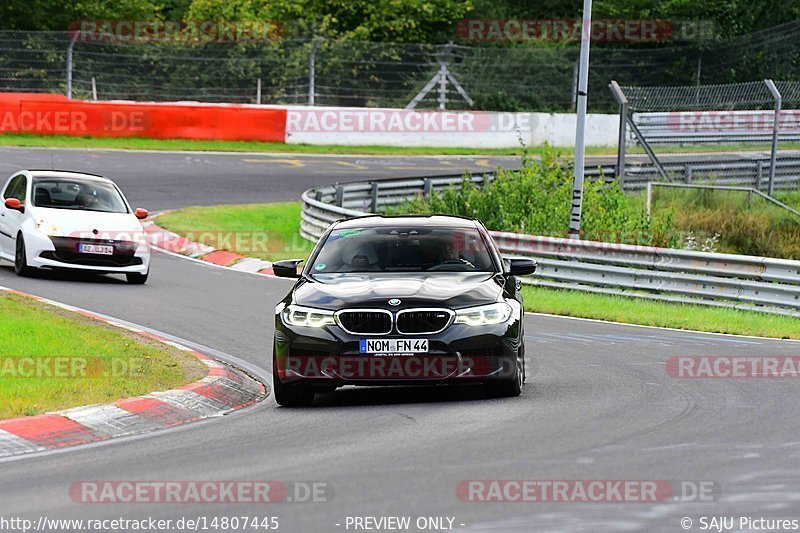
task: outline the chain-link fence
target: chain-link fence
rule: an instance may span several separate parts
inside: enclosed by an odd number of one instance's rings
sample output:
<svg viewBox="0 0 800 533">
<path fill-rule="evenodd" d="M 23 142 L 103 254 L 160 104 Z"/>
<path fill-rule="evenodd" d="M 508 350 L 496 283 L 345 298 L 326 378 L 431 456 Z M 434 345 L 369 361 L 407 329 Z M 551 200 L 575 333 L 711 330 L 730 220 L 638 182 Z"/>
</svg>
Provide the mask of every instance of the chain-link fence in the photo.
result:
<svg viewBox="0 0 800 533">
<path fill-rule="evenodd" d="M 657 173 L 657 177 L 666 180 L 676 179 L 688 183 L 703 179 L 713 181 L 735 179 L 771 193 L 777 187 L 797 187 L 800 163 L 797 157 L 779 158 L 779 149 L 800 142 L 800 82 L 766 80 L 733 84 L 657 87 L 621 86 L 614 81 L 610 85 L 611 93 L 619 104 L 620 122 L 620 137 L 616 175 L 623 181 L 629 181 L 639 175 Z M 703 160 L 677 166 L 662 164 L 659 154 L 666 151 L 661 145 L 725 144 L 763 148 L 769 155 L 765 158 L 757 155 L 750 161 L 728 162 L 724 165 L 725 175 L 717 173 L 714 166 Z M 636 165 L 629 165 L 625 140 L 632 140 L 643 148 L 653 164 L 652 169 L 642 173 Z"/>
<path fill-rule="evenodd" d="M 418 109 L 440 107 L 442 87 L 447 107 L 494 110 L 569 111 L 574 107 L 579 49 L 573 44 L 552 43 L 548 46 L 481 46 L 378 43 L 326 40 L 284 40 L 272 42 L 131 42 L 82 40 L 73 43 L 69 32 L 25 32 L 1 31 L 0 36 L 0 91 L 67 92 L 68 51 L 71 47 L 73 98 L 92 98 L 93 83 L 99 99 L 170 100 L 296 104 L 405 107 L 419 95 Z M 717 84 L 767 78 L 800 79 L 800 20 L 723 42 L 702 41 L 680 46 L 647 45 L 636 49 L 594 45 L 590 58 L 589 106 L 592 112 L 614 111 L 617 107 L 606 86 L 613 78 L 623 85 L 696 86 L 707 80 Z M 452 80 L 421 93 L 443 67 L 465 92 L 460 94 Z M 675 97 L 687 103 L 699 93 L 690 91 Z M 789 91 L 800 91 L 796 82 Z"/>
</svg>

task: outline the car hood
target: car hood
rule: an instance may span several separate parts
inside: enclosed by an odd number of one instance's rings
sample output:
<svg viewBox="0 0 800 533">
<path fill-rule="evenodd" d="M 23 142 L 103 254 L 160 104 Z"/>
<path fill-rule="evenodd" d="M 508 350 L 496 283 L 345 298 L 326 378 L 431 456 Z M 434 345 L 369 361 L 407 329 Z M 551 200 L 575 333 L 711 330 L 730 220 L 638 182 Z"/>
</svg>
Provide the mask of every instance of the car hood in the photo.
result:
<svg viewBox="0 0 800 533">
<path fill-rule="evenodd" d="M 332 310 L 337 310 L 346 307 L 374 307 L 390 309 L 398 309 L 420 306 L 442 306 L 454 309 L 496 302 L 502 290 L 501 282 L 491 273 L 437 272 L 439 273 L 389 273 L 315 274 L 312 278 L 301 280 L 294 290 L 293 299 L 296 304 Z M 400 299 L 402 304 L 394 307 L 388 305 L 388 301 L 395 298 Z"/>
<path fill-rule="evenodd" d="M 118 233 L 137 234 L 143 231 L 141 224 L 132 213 L 108 213 L 93 211 L 70 210 L 65 209 L 37 208 L 35 214 L 36 221 L 43 220 L 48 225 L 57 227 L 61 236 L 82 237 L 89 237 L 95 229 L 98 233 L 98 238 L 110 238 L 117 239 Z M 102 234 L 111 235 L 107 237 Z"/>
</svg>

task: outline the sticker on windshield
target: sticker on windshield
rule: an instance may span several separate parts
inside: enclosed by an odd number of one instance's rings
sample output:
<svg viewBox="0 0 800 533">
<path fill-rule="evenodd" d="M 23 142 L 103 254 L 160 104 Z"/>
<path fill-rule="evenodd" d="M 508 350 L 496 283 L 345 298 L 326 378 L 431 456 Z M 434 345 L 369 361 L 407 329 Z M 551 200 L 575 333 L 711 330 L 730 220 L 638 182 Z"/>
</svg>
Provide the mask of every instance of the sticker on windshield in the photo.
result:
<svg viewBox="0 0 800 533">
<path fill-rule="evenodd" d="M 345 237 L 359 235 L 361 230 L 347 230 L 344 231 L 333 233 L 329 236 L 329 240 L 335 240 L 341 237 L 341 238 Z"/>
<path fill-rule="evenodd" d="M 320 263 L 316 265 L 315 264 L 315 269 L 319 271 L 324 270 L 327 266 L 327 264 L 325 263 Z"/>
</svg>

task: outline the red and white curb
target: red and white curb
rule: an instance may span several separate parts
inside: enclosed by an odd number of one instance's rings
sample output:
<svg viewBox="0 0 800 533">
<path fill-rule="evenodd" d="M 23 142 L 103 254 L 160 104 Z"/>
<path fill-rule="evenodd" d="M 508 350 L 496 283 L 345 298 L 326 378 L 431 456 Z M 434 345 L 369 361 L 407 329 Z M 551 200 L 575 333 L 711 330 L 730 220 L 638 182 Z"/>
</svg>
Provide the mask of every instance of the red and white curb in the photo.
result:
<svg viewBox="0 0 800 533">
<path fill-rule="evenodd" d="M 199 352 L 149 332 L 64 304 L 4 287 L 0 287 L 2 291 L 30 298 L 154 339 L 195 356 L 208 367 L 207 376 L 200 380 L 174 389 L 121 400 L 113 403 L 79 407 L 35 416 L 0 421 L 0 459 L 22 454 L 52 450 L 159 430 L 229 413 L 256 403 L 266 397 L 266 389 L 262 383 L 234 367 L 219 362 Z"/>
<path fill-rule="evenodd" d="M 219 266 L 228 267 L 240 271 L 274 276 L 271 262 L 257 258 L 244 256 L 230 251 L 216 249 L 208 245 L 195 242 L 160 227 L 151 219 L 142 223 L 144 229 L 150 244 L 157 248 L 189 257 Z"/>
</svg>

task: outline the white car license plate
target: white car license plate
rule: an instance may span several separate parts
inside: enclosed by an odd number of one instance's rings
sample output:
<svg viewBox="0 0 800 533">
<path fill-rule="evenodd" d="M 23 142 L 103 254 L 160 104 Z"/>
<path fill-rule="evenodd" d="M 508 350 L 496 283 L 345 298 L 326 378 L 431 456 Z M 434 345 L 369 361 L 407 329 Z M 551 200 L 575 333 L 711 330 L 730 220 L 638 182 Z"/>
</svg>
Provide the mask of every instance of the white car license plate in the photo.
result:
<svg viewBox="0 0 800 533">
<path fill-rule="evenodd" d="M 390 354 L 411 353 L 427 353 L 429 350 L 428 339 L 384 339 L 377 338 L 373 339 L 360 339 L 360 353 Z"/>
<path fill-rule="evenodd" d="M 114 247 L 109 245 L 79 244 L 79 252 L 86 254 L 113 255 L 114 251 Z"/>
</svg>

